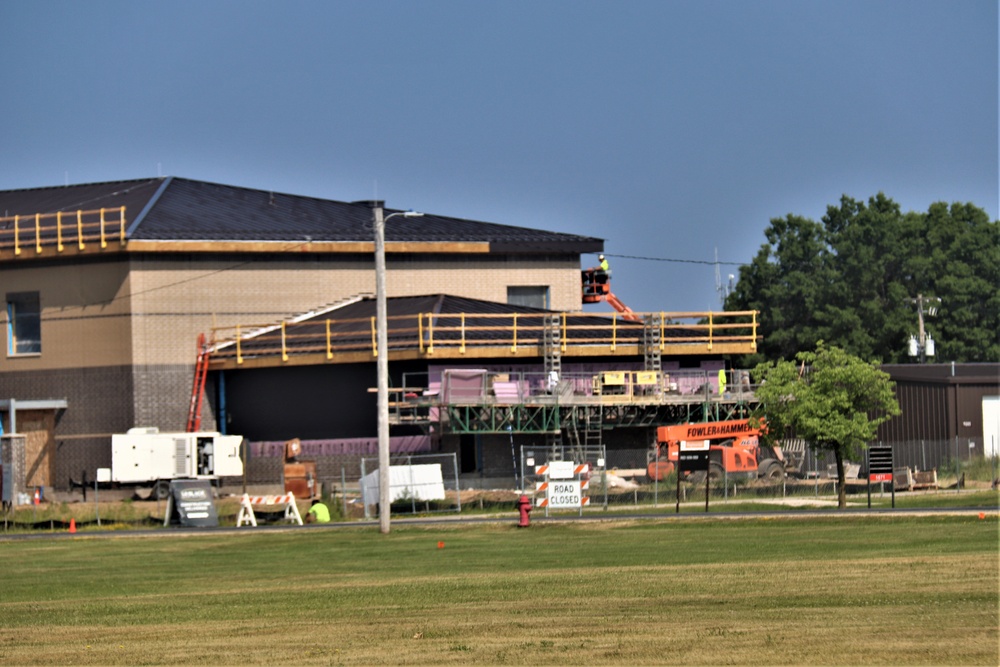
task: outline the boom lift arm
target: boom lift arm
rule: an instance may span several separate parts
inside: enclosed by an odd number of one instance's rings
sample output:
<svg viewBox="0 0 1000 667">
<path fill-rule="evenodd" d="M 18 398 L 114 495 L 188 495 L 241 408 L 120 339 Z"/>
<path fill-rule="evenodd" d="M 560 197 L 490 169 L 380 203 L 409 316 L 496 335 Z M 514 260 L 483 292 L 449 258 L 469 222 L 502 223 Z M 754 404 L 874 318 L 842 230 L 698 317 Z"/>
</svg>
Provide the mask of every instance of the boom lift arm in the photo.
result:
<svg viewBox="0 0 1000 667">
<path fill-rule="evenodd" d="M 636 314 L 614 294 L 610 290 L 610 277 L 608 273 L 596 268 L 590 268 L 582 271 L 582 303 L 595 303 L 606 300 L 617 312 L 622 314 L 624 320 L 635 322 L 640 322 L 641 318 Z"/>
</svg>

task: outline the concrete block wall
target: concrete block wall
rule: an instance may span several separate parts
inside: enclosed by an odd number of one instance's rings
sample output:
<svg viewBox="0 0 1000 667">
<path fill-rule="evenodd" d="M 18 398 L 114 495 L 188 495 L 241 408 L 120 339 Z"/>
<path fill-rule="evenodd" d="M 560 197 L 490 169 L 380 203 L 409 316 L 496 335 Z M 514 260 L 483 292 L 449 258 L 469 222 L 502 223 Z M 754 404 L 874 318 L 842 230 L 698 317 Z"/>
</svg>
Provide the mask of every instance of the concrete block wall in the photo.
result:
<svg viewBox="0 0 1000 667">
<path fill-rule="evenodd" d="M 25 483 L 26 467 L 25 453 L 26 437 L 20 434 L 6 434 L 0 437 L 0 460 L 4 473 L 2 495 L 3 504 L 17 505 L 17 495 L 27 493 L 27 488 Z"/>
</svg>

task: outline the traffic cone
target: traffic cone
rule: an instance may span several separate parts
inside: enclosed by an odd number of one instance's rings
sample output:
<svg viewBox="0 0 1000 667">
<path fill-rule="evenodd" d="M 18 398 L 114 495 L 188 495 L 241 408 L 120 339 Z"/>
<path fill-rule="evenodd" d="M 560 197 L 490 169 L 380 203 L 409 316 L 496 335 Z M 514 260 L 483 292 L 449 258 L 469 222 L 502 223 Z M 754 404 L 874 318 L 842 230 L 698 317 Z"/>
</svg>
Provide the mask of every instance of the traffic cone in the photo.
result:
<svg viewBox="0 0 1000 667">
<path fill-rule="evenodd" d="M 74 534 L 77 532 L 75 518 L 71 518 L 69 528 L 69 533 Z"/>
</svg>

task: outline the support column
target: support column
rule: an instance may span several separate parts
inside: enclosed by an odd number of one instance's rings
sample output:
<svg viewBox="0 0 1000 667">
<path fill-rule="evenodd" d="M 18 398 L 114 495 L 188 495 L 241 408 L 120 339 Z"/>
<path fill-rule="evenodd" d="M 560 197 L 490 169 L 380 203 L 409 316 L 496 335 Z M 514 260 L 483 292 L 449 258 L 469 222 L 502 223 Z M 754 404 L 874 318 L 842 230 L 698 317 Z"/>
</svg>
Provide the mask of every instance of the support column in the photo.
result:
<svg viewBox="0 0 1000 667">
<path fill-rule="evenodd" d="M 0 462 L 3 468 L 2 487 L 2 503 L 16 505 L 18 494 L 27 493 L 26 480 L 26 449 L 27 437 L 22 434 L 12 433 L 12 434 L 0 436 Z"/>
</svg>

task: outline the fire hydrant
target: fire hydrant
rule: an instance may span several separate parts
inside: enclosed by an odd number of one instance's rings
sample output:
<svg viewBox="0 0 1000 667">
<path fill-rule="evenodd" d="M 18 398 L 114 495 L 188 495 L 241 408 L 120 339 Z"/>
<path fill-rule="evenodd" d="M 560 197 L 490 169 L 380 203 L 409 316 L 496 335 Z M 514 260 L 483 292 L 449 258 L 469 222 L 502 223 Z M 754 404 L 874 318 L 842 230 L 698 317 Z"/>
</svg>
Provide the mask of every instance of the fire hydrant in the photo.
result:
<svg viewBox="0 0 1000 667">
<path fill-rule="evenodd" d="M 517 527 L 526 527 L 530 526 L 530 519 L 529 515 L 531 510 L 531 501 L 527 495 L 521 495 L 517 501 L 516 506 L 520 514 L 520 520 Z"/>
</svg>

